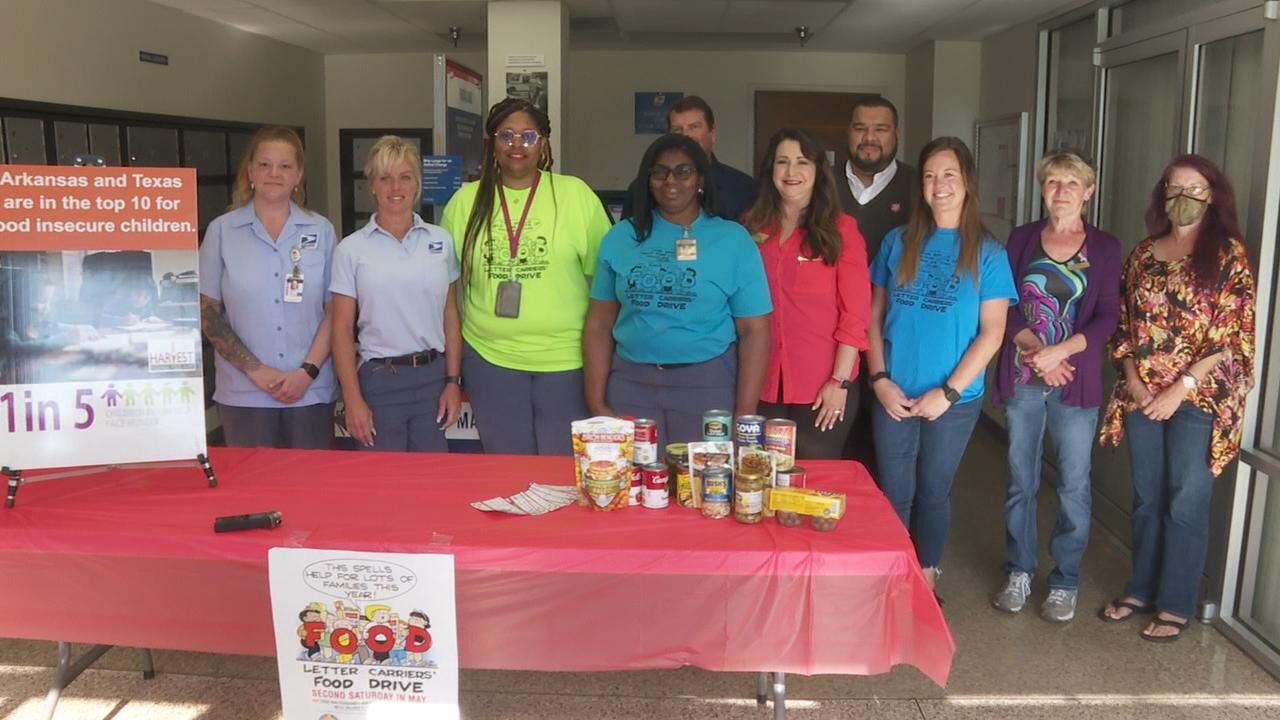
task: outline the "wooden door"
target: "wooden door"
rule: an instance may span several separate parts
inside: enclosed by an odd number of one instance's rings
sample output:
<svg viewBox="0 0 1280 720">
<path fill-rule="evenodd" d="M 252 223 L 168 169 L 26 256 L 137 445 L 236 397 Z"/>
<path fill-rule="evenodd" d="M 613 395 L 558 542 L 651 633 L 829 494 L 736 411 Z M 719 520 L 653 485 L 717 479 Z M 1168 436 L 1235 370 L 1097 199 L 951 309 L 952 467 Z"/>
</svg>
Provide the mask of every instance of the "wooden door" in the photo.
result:
<svg viewBox="0 0 1280 720">
<path fill-rule="evenodd" d="M 767 149 L 769 140 L 776 131 L 785 127 L 800 128 L 813 134 L 820 142 L 838 167 L 847 157 L 847 136 L 852 106 L 860 97 L 878 97 L 877 94 L 795 91 L 756 91 L 754 100 L 755 108 L 754 126 L 755 130 L 753 162 L 751 170 L 753 176 L 758 170 L 763 156 Z"/>
</svg>

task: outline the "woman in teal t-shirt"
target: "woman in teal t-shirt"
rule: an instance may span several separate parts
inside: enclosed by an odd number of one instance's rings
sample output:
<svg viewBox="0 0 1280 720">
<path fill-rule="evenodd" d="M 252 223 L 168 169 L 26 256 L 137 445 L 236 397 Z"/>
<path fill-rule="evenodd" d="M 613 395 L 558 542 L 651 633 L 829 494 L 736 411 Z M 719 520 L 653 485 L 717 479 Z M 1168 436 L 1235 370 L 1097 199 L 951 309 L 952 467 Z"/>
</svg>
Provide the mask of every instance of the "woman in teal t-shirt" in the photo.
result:
<svg viewBox="0 0 1280 720">
<path fill-rule="evenodd" d="M 880 473 L 880 486 L 911 533 L 928 583 L 934 587 L 949 525 L 949 497 L 954 476 L 980 412 L 985 368 L 1001 346 L 1008 308 L 1018 298 L 1005 252 L 982 224 L 973 156 L 959 138 L 943 137 L 931 141 L 919 154 L 920 185 L 908 224 L 887 234 L 871 267 L 872 299 L 868 359 L 869 381 L 878 401 L 872 404 L 872 427 Z"/>
<path fill-rule="evenodd" d="M 704 411 L 718 408 L 748 415 L 756 410 L 769 350 L 769 314 L 772 308 L 763 264 L 754 244 L 744 227 L 705 212 L 714 204 L 709 161 L 698 144 L 685 136 L 667 134 L 650 145 L 641 164 L 634 203 L 637 215 L 614 226 L 602 241 L 583 338 L 585 394 L 589 410 L 598 416 L 618 413 L 657 420 L 663 443 L 701 440 L 701 422 Z"/>
</svg>

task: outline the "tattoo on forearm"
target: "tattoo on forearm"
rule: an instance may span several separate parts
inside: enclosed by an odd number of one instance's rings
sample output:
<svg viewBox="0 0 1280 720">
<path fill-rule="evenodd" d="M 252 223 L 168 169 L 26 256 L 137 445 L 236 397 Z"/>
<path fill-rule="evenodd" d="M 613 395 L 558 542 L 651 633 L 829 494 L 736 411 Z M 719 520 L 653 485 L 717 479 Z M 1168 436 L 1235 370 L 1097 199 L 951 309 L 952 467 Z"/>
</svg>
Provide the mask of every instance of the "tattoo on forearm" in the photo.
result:
<svg viewBox="0 0 1280 720">
<path fill-rule="evenodd" d="M 201 314 L 204 333 L 216 351 L 242 372 L 248 373 L 258 369 L 261 365 L 260 360 L 248 349 L 230 326 L 222 304 L 207 297 L 201 297 Z"/>
</svg>

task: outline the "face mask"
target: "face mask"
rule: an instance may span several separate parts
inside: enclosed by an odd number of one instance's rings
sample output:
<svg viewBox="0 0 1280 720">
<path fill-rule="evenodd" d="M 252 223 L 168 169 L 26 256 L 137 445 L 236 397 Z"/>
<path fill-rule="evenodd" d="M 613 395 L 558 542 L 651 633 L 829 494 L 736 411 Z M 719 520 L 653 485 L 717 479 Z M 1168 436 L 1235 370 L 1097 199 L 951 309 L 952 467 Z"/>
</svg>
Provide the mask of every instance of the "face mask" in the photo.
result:
<svg viewBox="0 0 1280 720">
<path fill-rule="evenodd" d="M 1208 200 L 1196 199 L 1182 194 L 1168 199 L 1165 203 L 1165 211 L 1171 222 L 1178 227 L 1185 227 L 1196 223 L 1204 214 L 1207 208 Z"/>
</svg>

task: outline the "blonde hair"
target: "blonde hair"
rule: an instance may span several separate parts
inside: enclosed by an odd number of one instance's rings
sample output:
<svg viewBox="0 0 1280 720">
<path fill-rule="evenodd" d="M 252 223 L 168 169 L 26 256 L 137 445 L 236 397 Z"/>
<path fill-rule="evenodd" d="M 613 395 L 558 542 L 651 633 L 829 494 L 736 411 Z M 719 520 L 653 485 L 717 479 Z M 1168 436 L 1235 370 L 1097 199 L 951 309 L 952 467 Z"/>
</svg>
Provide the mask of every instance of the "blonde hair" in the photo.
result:
<svg viewBox="0 0 1280 720">
<path fill-rule="evenodd" d="M 232 197 L 229 209 L 239 208 L 252 200 L 254 191 L 249 178 L 249 170 L 258 149 L 266 142 L 281 142 L 293 147 L 297 166 L 302 177 L 305 178 L 305 153 L 301 139 L 293 129 L 280 126 L 267 126 L 256 131 L 247 144 L 240 162 L 232 189 Z M 301 184 L 294 189 L 292 201 L 305 211 L 306 207 L 305 188 Z"/>
<path fill-rule="evenodd" d="M 1087 188 L 1096 185 L 1096 174 L 1093 168 L 1080 156 L 1070 151 L 1055 151 L 1046 155 L 1039 163 L 1037 175 L 1038 183 L 1043 186 L 1051 173 L 1060 172 L 1072 175 Z"/>
<path fill-rule="evenodd" d="M 396 135 L 385 135 L 378 140 L 371 149 L 363 170 L 366 180 L 371 184 L 375 176 L 386 171 L 392 166 L 402 160 L 408 163 L 415 181 L 414 208 L 420 207 L 422 191 L 421 162 L 421 151 L 408 141 Z"/>
</svg>

